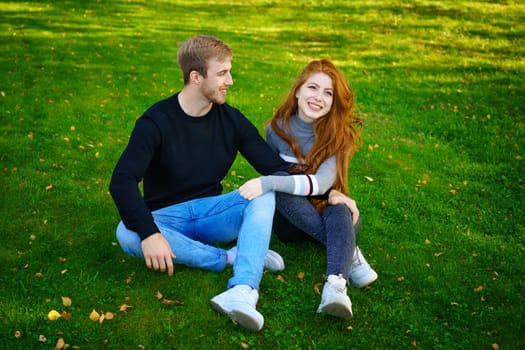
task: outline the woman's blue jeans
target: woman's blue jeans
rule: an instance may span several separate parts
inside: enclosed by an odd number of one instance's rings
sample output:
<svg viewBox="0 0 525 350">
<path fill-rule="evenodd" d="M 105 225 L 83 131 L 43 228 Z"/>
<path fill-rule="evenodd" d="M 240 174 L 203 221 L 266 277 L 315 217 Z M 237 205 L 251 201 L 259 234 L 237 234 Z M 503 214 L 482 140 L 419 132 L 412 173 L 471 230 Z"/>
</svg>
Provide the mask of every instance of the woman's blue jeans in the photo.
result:
<svg viewBox="0 0 525 350">
<path fill-rule="evenodd" d="M 348 280 L 351 264 L 356 245 L 356 233 L 359 228 L 361 220 L 360 218 L 354 227 L 353 222 L 352 212 L 344 205 L 328 205 L 321 215 L 306 197 L 276 192 L 276 210 L 273 227 L 275 234 L 284 242 L 288 242 L 312 239 L 326 246 L 327 258 L 327 268 L 326 275 L 337 275 L 341 274 Z"/>
<path fill-rule="evenodd" d="M 152 212 L 154 220 L 163 236 L 167 239 L 176 257 L 173 261 L 179 264 L 218 272 L 223 271 L 226 265 L 226 251 L 213 245 L 215 243 L 228 243 L 237 239 L 237 256 L 233 266 L 234 276 L 228 281 L 228 287 L 241 284 L 258 289 L 264 267 L 264 259 L 268 249 L 271 235 L 272 222 L 275 206 L 275 192 L 268 192 L 251 201 L 240 196 L 237 190 L 226 194 L 192 200 L 160 209 Z M 137 233 L 129 230 L 120 222 L 117 228 L 117 239 L 124 252 L 133 256 L 144 258 L 141 247 L 141 240 Z"/>
</svg>

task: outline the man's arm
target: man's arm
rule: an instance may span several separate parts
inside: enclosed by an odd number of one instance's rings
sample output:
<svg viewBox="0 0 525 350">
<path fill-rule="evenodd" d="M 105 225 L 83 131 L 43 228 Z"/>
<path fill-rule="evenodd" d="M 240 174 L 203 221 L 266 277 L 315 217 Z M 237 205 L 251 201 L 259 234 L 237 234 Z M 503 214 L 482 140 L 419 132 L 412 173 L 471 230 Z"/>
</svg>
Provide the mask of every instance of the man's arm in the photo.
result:
<svg viewBox="0 0 525 350">
<path fill-rule="evenodd" d="M 243 156 L 260 174 L 269 175 L 279 171 L 289 171 L 289 166 L 279 155 L 275 153 L 261 136 L 255 126 L 247 119 L 243 116 L 241 116 L 240 136 L 241 140 L 239 150 Z"/>
<path fill-rule="evenodd" d="M 141 119 L 137 120 L 137 122 L 131 134 L 129 142 L 117 163 L 112 175 L 109 189 L 124 224 L 128 229 L 138 233 L 142 240 L 150 235 L 159 231 L 139 189 L 139 183 L 141 182 L 153 156 L 160 137 L 158 130 L 152 121 Z"/>
<path fill-rule="evenodd" d="M 175 256 L 165 237 L 161 234 L 141 194 L 138 186 L 154 154 L 159 131 L 151 121 L 139 120 L 136 124 L 126 148 L 120 158 L 111 177 L 110 192 L 119 211 L 123 222 L 127 228 L 138 233 L 142 240 L 141 246 L 145 261 L 147 267 L 154 270 L 167 271 L 170 277 L 173 273 L 173 260 Z"/>
</svg>

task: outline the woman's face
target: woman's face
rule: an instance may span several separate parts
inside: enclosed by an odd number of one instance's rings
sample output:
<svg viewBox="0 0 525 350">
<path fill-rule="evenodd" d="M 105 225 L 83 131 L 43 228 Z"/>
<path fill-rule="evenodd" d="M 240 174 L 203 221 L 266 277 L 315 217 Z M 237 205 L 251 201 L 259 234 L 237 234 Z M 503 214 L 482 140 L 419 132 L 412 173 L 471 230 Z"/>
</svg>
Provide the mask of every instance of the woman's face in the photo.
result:
<svg viewBox="0 0 525 350">
<path fill-rule="evenodd" d="M 296 95 L 298 102 L 298 115 L 301 120 L 308 122 L 312 122 L 326 115 L 330 111 L 333 101 L 333 89 L 332 82 L 329 76 L 324 73 L 319 72 L 319 73 L 312 74 L 300 88 Z"/>
</svg>

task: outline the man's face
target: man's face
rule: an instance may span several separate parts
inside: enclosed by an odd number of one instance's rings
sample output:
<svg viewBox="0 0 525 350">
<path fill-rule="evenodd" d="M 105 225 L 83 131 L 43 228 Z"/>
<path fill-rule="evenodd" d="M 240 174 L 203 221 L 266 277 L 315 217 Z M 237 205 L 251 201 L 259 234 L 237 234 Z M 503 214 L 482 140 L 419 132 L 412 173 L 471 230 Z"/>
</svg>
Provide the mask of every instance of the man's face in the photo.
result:
<svg viewBox="0 0 525 350">
<path fill-rule="evenodd" d="M 224 104 L 226 100 L 227 90 L 233 83 L 231 72 L 232 67 L 231 58 L 226 59 L 222 62 L 218 62 L 217 58 L 211 58 L 208 63 L 207 77 L 202 80 L 201 89 L 202 94 L 212 102 L 219 104 Z"/>
</svg>

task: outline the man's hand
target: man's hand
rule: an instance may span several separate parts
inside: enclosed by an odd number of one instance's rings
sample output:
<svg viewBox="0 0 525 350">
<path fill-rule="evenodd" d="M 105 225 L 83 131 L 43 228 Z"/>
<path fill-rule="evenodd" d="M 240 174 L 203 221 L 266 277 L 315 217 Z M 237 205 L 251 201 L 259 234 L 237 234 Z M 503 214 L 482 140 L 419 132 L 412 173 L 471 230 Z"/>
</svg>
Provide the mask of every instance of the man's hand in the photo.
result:
<svg viewBox="0 0 525 350">
<path fill-rule="evenodd" d="M 260 178 L 256 178 L 248 181 L 239 188 L 239 194 L 243 197 L 249 200 L 252 200 L 259 196 L 263 194 L 262 185 Z"/>
<path fill-rule="evenodd" d="M 331 205 L 343 204 L 347 206 L 352 213 L 353 215 L 353 224 L 355 225 L 357 222 L 359 218 L 359 211 L 356 204 L 355 200 L 354 200 L 346 195 L 334 189 L 332 189 L 329 193 L 328 203 Z"/>
<path fill-rule="evenodd" d="M 161 233 L 157 232 L 142 241 L 141 245 L 146 264 L 148 268 L 164 272 L 167 270 L 169 276 L 173 276 L 173 260 L 175 257 L 168 242 Z"/>
</svg>

